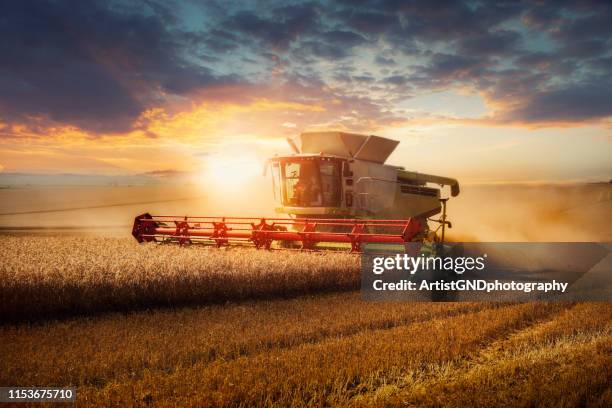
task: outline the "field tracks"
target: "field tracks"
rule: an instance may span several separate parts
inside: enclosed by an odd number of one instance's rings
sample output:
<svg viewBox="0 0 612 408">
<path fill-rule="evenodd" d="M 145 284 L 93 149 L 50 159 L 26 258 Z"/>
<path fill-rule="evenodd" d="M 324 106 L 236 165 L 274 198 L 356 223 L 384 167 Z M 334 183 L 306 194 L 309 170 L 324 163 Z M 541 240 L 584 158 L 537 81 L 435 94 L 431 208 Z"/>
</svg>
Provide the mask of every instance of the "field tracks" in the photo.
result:
<svg viewBox="0 0 612 408">
<path fill-rule="evenodd" d="M 406 376 L 411 372 L 451 364 L 462 359 L 502 336 L 559 312 L 568 306 L 555 304 L 525 304 L 504 306 L 448 317 L 441 317 L 408 325 L 380 330 L 366 330 L 346 337 L 331 337 L 314 344 L 304 344 L 288 349 L 280 349 L 227 361 L 218 360 L 205 366 L 201 363 L 163 375 L 151 373 L 144 378 L 130 383 L 110 384 L 102 389 L 90 389 L 91 395 L 111 401 L 125 395 L 149 389 L 156 383 L 158 393 L 151 398 L 161 398 L 176 386 L 187 392 L 194 403 L 206 406 L 264 405 L 271 402 L 282 405 L 305 405 L 348 404 L 361 394 L 366 394 Z M 180 405 L 188 401 L 179 396 L 171 402 Z M 199 391 L 195 393 L 187 384 L 198 384 Z"/>
<path fill-rule="evenodd" d="M 607 303 L 579 303 L 523 327 L 490 343 L 464 359 L 428 372 L 413 373 L 402 385 L 395 384 L 378 389 L 371 393 L 358 396 L 350 405 L 363 406 L 483 406 L 534 406 L 534 394 L 538 394 L 538 406 L 608 406 L 612 375 L 612 310 Z M 559 384 L 566 384 L 567 388 L 559 389 Z"/>
<path fill-rule="evenodd" d="M 227 361 L 280 349 L 287 349 L 322 342 L 330 338 L 340 338 L 354 335 L 364 331 L 383 330 L 434 319 L 479 311 L 495 305 L 477 303 L 433 304 L 363 303 L 358 292 L 352 293 L 310 296 L 288 300 L 264 301 L 240 304 L 150 313 L 136 313 L 128 315 L 108 315 L 94 319 L 70 319 L 62 322 L 0 329 L 0 335 L 4 341 L 0 346 L 0 354 L 5 354 L 7 369 L 4 378 L 11 376 L 30 381 L 47 382 L 52 379 L 65 384 L 93 385 L 101 386 L 114 379 L 126 378 L 132 380 L 141 378 L 144 369 L 170 372 L 199 364 L 207 364 L 216 361 Z M 57 338 L 62 338 L 62 348 L 57 360 L 62 362 L 62 356 L 66 356 L 66 368 L 77 365 L 58 378 L 32 377 L 32 373 L 47 372 L 52 368 L 40 365 L 46 359 L 22 361 L 25 356 L 15 350 L 31 350 L 36 341 L 40 355 L 50 352 Z M 84 348 L 83 340 L 74 333 L 97 333 Z M 148 356 L 145 351 L 152 348 L 158 351 L 152 356 Z"/>
</svg>

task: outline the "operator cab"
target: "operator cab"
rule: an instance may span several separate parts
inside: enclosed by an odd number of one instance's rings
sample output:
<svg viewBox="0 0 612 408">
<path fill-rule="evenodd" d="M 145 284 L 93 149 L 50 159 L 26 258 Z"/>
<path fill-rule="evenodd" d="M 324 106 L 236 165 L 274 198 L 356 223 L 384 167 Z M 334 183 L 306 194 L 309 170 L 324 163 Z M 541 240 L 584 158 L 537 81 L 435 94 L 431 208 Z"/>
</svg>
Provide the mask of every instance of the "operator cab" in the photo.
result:
<svg viewBox="0 0 612 408">
<path fill-rule="evenodd" d="M 274 158 L 271 162 L 275 200 L 285 207 L 340 207 L 342 195 L 342 164 L 344 160 L 332 157 L 313 156 L 292 157 Z"/>
</svg>

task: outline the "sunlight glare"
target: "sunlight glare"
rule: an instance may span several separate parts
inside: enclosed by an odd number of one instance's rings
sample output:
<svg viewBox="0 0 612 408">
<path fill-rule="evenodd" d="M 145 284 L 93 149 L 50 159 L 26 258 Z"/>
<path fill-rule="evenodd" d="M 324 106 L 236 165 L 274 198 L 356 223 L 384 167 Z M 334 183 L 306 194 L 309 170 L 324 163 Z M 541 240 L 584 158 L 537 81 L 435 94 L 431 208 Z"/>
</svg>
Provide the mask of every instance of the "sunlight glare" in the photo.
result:
<svg viewBox="0 0 612 408">
<path fill-rule="evenodd" d="M 212 183 L 218 188 L 235 188 L 241 186 L 245 186 L 257 177 L 261 177 L 263 169 L 264 161 L 253 155 L 243 153 L 239 155 L 221 154 L 216 154 L 206 159 L 203 174 L 204 183 Z"/>
</svg>

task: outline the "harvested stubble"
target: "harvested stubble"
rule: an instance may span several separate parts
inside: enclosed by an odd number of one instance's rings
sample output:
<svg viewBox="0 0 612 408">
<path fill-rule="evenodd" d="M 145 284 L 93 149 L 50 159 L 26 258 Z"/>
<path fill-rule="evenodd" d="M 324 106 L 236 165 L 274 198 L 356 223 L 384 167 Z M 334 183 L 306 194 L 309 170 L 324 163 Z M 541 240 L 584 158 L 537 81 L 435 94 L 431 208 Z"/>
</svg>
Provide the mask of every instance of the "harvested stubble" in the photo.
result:
<svg viewBox="0 0 612 408">
<path fill-rule="evenodd" d="M 506 406 L 573 407 L 577 406 L 610 407 L 612 402 L 612 309 L 609 303 L 586 303 L 576 305 L 551 319 L 519 331 L 506 338 L 501 339 L 480 350 L 471 358 L 462 360 L 455 365 L 426 375 L 413 375 L 400 387 L 395 386 L 383 388 L 354 400 L 352 405 L 367 407 L 393 406 L 456 407 L 473 406 L 477 407 Z"/>
<path fill-rule="evenodd" d="M 102 387 L 85 386 L 80 388 L 81 398 L 106 404 L 117 403 L 123 405 L 133 403 L 135 396 L 142 396 L 160 406 L 269 406 L 273 404 L 280 406 L 323 406 L 353 403 L 358 396 L 374 392 L 390 384 L 399 384 L 412 373 L 438 372 L 443 367 L 452 367 L 498 339 L 559 314 L 570 305 L 564 304 L 524 304 L 485 310 L 478 312 L 439 318 L 384 330 L 364 330 L 351 336 L 336 337 L 332 336 L 312 344 L 307 343 L 287 349 L 277 349 L 228 361 L 220 359 L 210 363 L 196 363 L 189 367 L 176 369 L 171 372 L 149 371 L 140 379 L 133 381 L 113 381 Z"/>
<path fill-rule="evenodd" d="M 159 310 L 152 313 L 110 314 L 91 319 L 71 319 L 41 324 L 0 327 L 0 357 L 5 367 L 0 372 L 0 383 L 52 385 L 101 386 L 112 382 L 133 381 L 143 378 L 145 371 L 166 373 L 188 368 L 197 363 L 203 366 L 219 361 L 228 361 L 281 349 L 287 349 L 332 338 L 351 336 L 364 330 L 386 329 L 440 317 L 449 317 L 484 309 L 495 305 L 480 303 L 377 303 L 361 301 L 359 292 L 301 297 L 287 300 L 273 300 L 209 306 L 193 309 Z"/>
<path fill-rule="evenodd" d="M 359 256 L 343 253 L 307 253 L 279 251 L 261 251 L 245 248 L 224 250 L 166 245 L 139 245 L 130 239 L 90 237 L 21 237 L 1 236 L 0 241 L 0 320 L 11 321 L 75 314 L 86 314 L 107 311 L 122 311 L 163 306 L 197 305 L 235 300 L 286 297 L 307 293 L 352 290 L 359 287 Z"/>
</svg>

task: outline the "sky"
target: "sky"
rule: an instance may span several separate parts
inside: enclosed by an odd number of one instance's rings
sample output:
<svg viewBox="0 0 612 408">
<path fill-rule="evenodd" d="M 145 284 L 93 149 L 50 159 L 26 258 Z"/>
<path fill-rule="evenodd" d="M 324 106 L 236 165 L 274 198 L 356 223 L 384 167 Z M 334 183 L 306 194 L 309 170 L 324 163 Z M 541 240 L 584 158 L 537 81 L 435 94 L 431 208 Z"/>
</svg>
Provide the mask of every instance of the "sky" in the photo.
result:
<svg viewBox="0 0 612 408">
<path fill-rule="evenodd" d="M 414 170 L 456 177 L 465 182 L 595 181 L 612 179 L 612 6 L 604 1 L 365 1 L 120 1 L 39 1 L 4 2 L 0 10 L 0 172 L 106 174 L 198 172 L 230 166 L 253 172 L 253 164 L 274 153 L 289 154 L 285 139 L 308 130 L 342 130 L 390 137 L 402 141 L 388 162 Z"/>
</svg>

